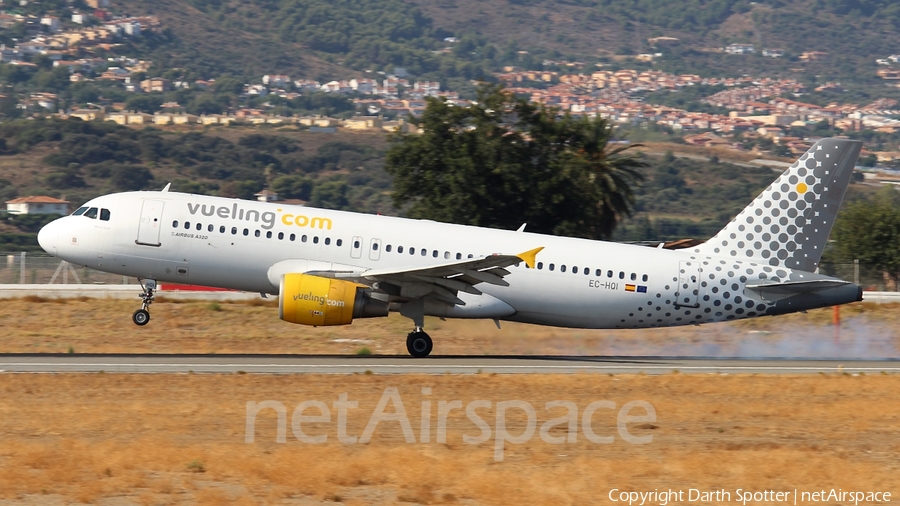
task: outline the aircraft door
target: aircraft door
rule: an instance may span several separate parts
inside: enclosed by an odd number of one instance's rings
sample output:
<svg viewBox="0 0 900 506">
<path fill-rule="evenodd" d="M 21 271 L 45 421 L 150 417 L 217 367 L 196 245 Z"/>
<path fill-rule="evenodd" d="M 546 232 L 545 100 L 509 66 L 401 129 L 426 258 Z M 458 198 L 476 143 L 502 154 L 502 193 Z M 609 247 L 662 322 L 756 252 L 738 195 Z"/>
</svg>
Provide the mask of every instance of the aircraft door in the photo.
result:
<svg viewBox="0 0 900 506">
<path fill-rule="evenodd" d="M 358 236 L 353 236 L 351 244 L 351 258 L 357 259 L 361 258 L 362 251 L 363 245 L 363 238 Z"/>
<path fill-rule="evenodd" d="M 697 261 L 680 261 L 679 266 L 678 286 L 675 300 L 676 306 L 685 307 L 699 307 L 700 263 Z"/>
<path fill-rule="evenodd" d="M 381 239 L 372 239 L 371 241 L 369 255 L 369 259 L 376 261 L 380 259 L 381 247 Z"/>
<path fill-rule="evenodd" d="M 161 245 L 160 240 L 160 233 L 162 222 L 162 215 L 164 202 L 159 200 L 144 200 L 142 207 L 138 231 L 138 236 L 135 242 L 137 244 L 157 247 Z"/>
</svg>

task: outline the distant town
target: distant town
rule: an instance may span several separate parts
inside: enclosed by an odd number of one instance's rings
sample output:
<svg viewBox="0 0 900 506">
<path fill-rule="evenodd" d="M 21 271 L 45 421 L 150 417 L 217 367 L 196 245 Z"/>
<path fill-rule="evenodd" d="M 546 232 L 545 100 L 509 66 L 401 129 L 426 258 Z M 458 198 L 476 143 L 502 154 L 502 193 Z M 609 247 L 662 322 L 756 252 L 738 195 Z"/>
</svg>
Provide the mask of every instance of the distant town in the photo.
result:
<svg viewBox="0 0 900 506">
<path fill-rule="evenodd" d="M 682 136 L 686 144 L 742 150 L 747 140 L 766 138 L 782 148 L 779 154 L 786 156 L 805 152 L 815 139 L 791 135 L 791 128 L 823 124 L 846 132 L 870 130 L 891 135 L 900 132 L 900 108 L 894 99 L 881 99 L 865 104 L 832 103 L 822 106 L 802 101 L 803 94 L 842 91 L 840 82 L 827 82 L 811 90 L 797 80 L 751 77 L 701 77 L 697 75 L 675 75 L 656 70 L 589 68 L 578 62 L 544 61 L 546 67 L 571 69 L 566 71 L 540 71 L 506 67 L 494 77 L 509 90 L 536 103 L 559 108 L 570 115 L 601 116 L 617 124 L 638 127 L 656 125 Z M 369 76 L 345 80 L 320 81 L 279 74 L 263 75 L 242 87 L 239 103 L 218 114 L 190 114 L 178 101 L 168 101 L 150 110 L 131 110 L 125 102 L 102 99 L 89 103 L 62 102 L 55 92 L 36 90 L 16 98 L 16 107 L 26 116 L 53 116 L 91 121 L 111 121 L 125 125 L 224 125 L 239 124 L 296 125 L 324 133 L 339 129 L 417 132 L 413 119 L 425 111 L 427 97 L 440 98 L 461 107 L 471 103 L 456 92 L 445 90 L 439 82 L 411 79 L 402 67 L 391 73 L 366 71 Z M 134 17 L 113 12 L 107 0 L 86 0 L 87 11 L 69 7 L 65 16 L 30 16 L 19 13 L 0 12 L 0 28 L 16 27 L 25 36 L 12 47 L 0 46 L 0 64 L 34 68 L 36 58 L 50 58 L 53 69 L 67 69 L 71 83 L 97 81 L 132 94 L 159 94 L 182 90 L 215 90 L 216 79 L 146 77 L 154 62 L 123 56 L 84 56 L 115 48 L 128 39 L 162 31 L 160 20 L 152 16 Z M 345 96 L 354 106 L 354 111 L 339 117 L 300 115 L 275 109 L 278 104 L 274 97 L 288 101 L 318 93 Z M 677 93 L 693 85 L 724 88 L 699 100 L 720 113 L 697 112 L 645 102 L 648 93 L 665 92 Z M 878 76 L 887 81 L 900 81 L 900 54 L 875 59 Z M 757 53 L 754 44 L 735 44 L 709 50 L 739 56 Z M 677 45 L 679 40 L 670 36 L 647 39 L 652 48 Z M 825 52 L 809 51 L 799 56 L 799 61 L 813 61 L 829 57 Z M 900 159 L 900 152 L 888 151 L 878 154 L 878 161 L 889 162 Z M 768 48 L 760 50 L 764 57 L 783 58 L 783 50 Z M 663 53 L 637 54 L 636 61 L 653 61 Z M 451 45 L 457 42 L 453 36 L 444 40 Z"/>
</svg>

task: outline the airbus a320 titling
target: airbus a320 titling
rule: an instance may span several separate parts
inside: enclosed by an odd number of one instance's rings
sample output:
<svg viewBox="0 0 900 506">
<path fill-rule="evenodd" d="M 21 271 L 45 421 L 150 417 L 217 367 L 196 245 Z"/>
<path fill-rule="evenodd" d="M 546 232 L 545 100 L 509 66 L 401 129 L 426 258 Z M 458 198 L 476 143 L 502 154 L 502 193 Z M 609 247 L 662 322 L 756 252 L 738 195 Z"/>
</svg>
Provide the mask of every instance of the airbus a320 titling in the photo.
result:
<svg viewBox="0 0 900 506">
<path fill-rule="evenodd" d="M 43 250 L 70 263 L 140 279 L 143 305 L 132 314 L 135 325 L 147 325 L 158 282 L 185 283 L 279 295 L 279 317 L 287 322 L 316 326 L 350 324 L 356 318 L 386 317 L 393 310 L 412 320 L 413 330 L 407 335 L 407 349 L 414 358 L 430 355 L 434 343 L 424 329 L 426 315 L 448 318 L 481 318 L 574 328 L 625 329 L 701 324 L 788 313 L 862 300 L 862 291 L 856 284 L 815 273 L 861 149 L 861 142 L 842 139 L 822 139 L 813 146 L 709 241 L 689 249 L 675 250 L 451 224 L 182 193 L 165 190 L 119 193 L 94 198 L 69 215 L 45 225 L 37 236 Z"/>
</svg>

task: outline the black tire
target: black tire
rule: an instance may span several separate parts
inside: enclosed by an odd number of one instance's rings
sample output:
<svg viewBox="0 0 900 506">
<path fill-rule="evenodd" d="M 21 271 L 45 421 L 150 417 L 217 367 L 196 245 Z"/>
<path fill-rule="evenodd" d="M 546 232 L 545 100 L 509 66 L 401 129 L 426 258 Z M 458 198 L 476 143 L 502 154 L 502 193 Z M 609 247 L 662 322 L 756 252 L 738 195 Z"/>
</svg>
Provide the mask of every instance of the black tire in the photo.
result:
<svg viewBox="0 0 900 506">
<path fill-rule="evenodd" d="M 408 335 L 407 342 L 407 349 L 410 355 L 416 358 L 424 358 L 428 356 L 433 349 L 433 344 L 432 340 L 428 334 L 424 332 L 413 332 Z"/>
<path fill-rule="evenodd" d="M 150 314 L 147 310 L 143 309 L 139 309 L 133 313 L 133 321 L 137 326 L 143 326 L 150 322 Z"/>
</svg>

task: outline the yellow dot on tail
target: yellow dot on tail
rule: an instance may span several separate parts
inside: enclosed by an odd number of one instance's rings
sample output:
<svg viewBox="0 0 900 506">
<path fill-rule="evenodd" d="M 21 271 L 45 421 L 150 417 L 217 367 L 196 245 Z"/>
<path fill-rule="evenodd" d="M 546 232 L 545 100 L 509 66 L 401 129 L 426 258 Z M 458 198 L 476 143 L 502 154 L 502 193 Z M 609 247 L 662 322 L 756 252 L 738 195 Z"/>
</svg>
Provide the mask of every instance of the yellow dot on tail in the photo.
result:
<svg viewBox="0 0 900 506">
<path fill-rule="evenodd" d="M 799 194 L 804 194 L 808 189 L 807 185 L 806 184 L 801 182 L 797 185 L 796 189 Z"/>
</svg>

